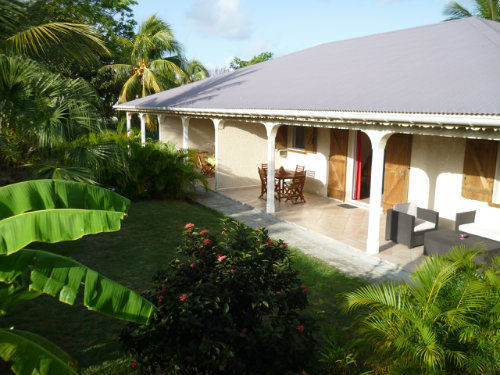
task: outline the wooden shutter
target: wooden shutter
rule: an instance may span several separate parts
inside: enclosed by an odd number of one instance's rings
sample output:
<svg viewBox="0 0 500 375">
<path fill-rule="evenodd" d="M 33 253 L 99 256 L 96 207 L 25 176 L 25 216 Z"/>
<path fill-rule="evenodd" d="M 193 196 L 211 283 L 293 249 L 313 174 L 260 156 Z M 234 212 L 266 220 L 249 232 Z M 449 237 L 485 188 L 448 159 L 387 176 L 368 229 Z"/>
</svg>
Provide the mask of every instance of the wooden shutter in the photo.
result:
<svg viewBox="0 0 500 375">
<path fill-rule="evenodd" d="M 495 175 L 496 161 L 498 147 L 498 143 L 494 141 L 484 140 L 467 139 L 464 159 L 464 163 L 462 187 L 462 196 L 466 198 L 483 201 L 491 202 Z"/>
<path fill-rule="evenodd" d="M 384 173 L 383 196 L 382 206 L 385 213 L 388 209 L 392 209 L 395 204 L 406 203 L 408 198 L 408 193 L 410 169 L 411 153 L 412 136 L 408 134 L 394 134 L 389 139 L 386 146 L 385 154 Z"/>
<path fill-rule="evenodd" d="M 314 153 L 316 152 L 317 140 L 317 129 L 313 127 L 305 127 L 305 151 Z"/>
<path fill-rule="evenodd" d="M 284 125 L 281 125 L 278 129 L 275 142 L 275 149 L 286 149 L 287 147 L 288 130 L 288 126 Z"/>
<path fill-rule="evenodd" d="M 348 130 L 338 129 L 330 129 L 330 146 L 329 169 L 328 196 L 344 201 L 345 199 L 346 173 L 348 142 L 348 137 L 349 135 Z"/>
</svg>

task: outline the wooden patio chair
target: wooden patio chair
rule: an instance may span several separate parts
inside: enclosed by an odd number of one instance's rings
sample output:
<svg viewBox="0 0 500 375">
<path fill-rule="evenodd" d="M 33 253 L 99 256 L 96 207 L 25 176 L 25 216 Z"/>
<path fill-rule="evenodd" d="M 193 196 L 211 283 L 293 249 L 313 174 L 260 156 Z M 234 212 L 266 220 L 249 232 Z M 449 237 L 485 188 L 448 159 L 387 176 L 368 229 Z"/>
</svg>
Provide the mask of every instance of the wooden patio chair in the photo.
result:
<svg viewBox="0 0 500 375">
<path fill-rule="evenodd" d="M 264 199 L 266 199 L 267 193 L 267 171 L 260 167 L 258 167 L 258 171 L 261 182 L 261 193 L 259 197 L 260 198 L 262 198 L 264 195 Z"/>
<path fill-rule="evenodd" d="M 205 159 L 205 155 L 204 153 L 200 153 L 198 154 L 198 158 L 200 165 L 202 174 L 208 177 L 214 177 L 215 175 L 215 166 L 209 164 Z"/>
<path fill-rule="evenodd" d="M 291 200 L 292 204 L 305 203 L 306 201 L 303 194 L 303 190 L 306 178 L 305 171 L 300 172 L 296 172 L 291 182 L 285 183 L 284 187 L 286 199 L 285 202 Z"/>
<path fill-rule="evenodd" d="M 305 170 L 305 166 L 296 165 L 295 173 L 296 172 L 304 172 Z"/>
<path fill-rule="evenodd" d="M 265 167 L 258 167 L 258 171 L 261 182 L 261 193 L 259 197 L 260 198 L 265 197 L 262 199 L 267 199 L 267 164 L 265 164 Z M 275 181 L 275 197 L 278 192 L 279 187 L 280 189 L 279 182 L 279 181 Z"/>
</svg>

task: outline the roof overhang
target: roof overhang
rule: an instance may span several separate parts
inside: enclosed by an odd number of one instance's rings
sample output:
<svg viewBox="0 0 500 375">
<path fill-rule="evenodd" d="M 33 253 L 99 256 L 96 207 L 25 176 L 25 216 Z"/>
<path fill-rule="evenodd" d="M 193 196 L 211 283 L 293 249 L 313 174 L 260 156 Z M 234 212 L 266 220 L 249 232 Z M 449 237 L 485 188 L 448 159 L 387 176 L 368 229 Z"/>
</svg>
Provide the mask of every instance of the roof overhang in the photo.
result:
<svg viewBox="0 0 500 375">
<path fill-rule="evenodd" d="M 347 124 L 351 123 L 371 125 L 395 125 L 423 127 L 440 127 L 451 128 L 458 127 L 479 130 L 489 130 L 500 131 L 500 115 L 456 114 L 439 114 L 375 112 L 327 111 L 299 110 L 240 109 L 220 109 L 198 108 L 164 107 L 149 108 L 129 106 L 125 103 L 115 106 L 116 110 L 137 113 L 152 113 L 176 116 L 201 117 L 227 119 L 237 119 L 242 121 L 261 122 L 274 122 L 310 124 L 331 123 L 342 123 Z"/>
</svg>

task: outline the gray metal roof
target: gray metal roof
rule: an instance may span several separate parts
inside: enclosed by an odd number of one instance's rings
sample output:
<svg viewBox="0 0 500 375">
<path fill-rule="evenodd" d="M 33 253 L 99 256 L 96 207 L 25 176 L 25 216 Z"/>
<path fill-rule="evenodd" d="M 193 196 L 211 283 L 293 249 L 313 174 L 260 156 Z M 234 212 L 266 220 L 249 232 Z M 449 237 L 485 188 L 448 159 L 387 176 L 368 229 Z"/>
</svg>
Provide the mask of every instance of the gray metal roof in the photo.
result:
<svg viewBox="0 0 500 375">
<path fill-rule="evenodd" d="M 195 109 L 231 109 L 308 110 L 459 114 L 500 114 L 500 23 L 476 18 L 458 20 L 324 44 L 211 78 L 118 105 L 118 109 L 190 108 Z"/>
</svg>

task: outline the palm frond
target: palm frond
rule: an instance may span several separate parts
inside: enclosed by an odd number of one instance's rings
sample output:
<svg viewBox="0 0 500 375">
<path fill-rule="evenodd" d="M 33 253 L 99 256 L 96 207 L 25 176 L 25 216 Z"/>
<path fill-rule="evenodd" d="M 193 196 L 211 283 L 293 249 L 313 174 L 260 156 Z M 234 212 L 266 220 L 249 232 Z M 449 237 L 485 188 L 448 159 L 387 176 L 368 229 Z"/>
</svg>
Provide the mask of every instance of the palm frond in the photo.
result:
<svg viewBox="0 0 500 375">
<path fill-rule="evenodd" d="M 109 56 L 110 53 L 102 41 L 98 38 L 96 33 L 90 26 L 86 25 L 61 22 L 55 22 L 42 25 L 34 26 L 22 31 L 16 33 L 7 39 L 5 45 L 7 49 L 17 54 L 37 57 L 45 59 L 49 59 L 51 49 L 57 48 L 64 52 L 65 55 L 77 61 L 89 64 L 94 64 L 99 63 L 98 56 Z"/>
<path fill-rule="evenodd" d="M 119 103 L 123 103 L 136 98 L 141 92 L 141 84 L 140 79 L 135 73 L 126 81 L 122 88 L 118 101 Z"/>
<path fill-rule="evenodd" d="M 112 64 L 110 65 L 106 65 L 100 68 L 99 71 L 102 72 L 110 71 L 115 79 L 115 81 L 121 81 L 126 79 L 130 77 L 131 74 L 133 74 L 134 66 L 129 64 Z"/>
<path fill-rule="evenodd" d="M 464 7 L 456 2 L 451 2 L 447 4 L 446 5 L 443 11 L 443 14 L 448 17 L 446 21 L 464 18 L 471 17 L 472 17 L 472 15 L 469 10 L 468 10 Z"/>
</svg>

